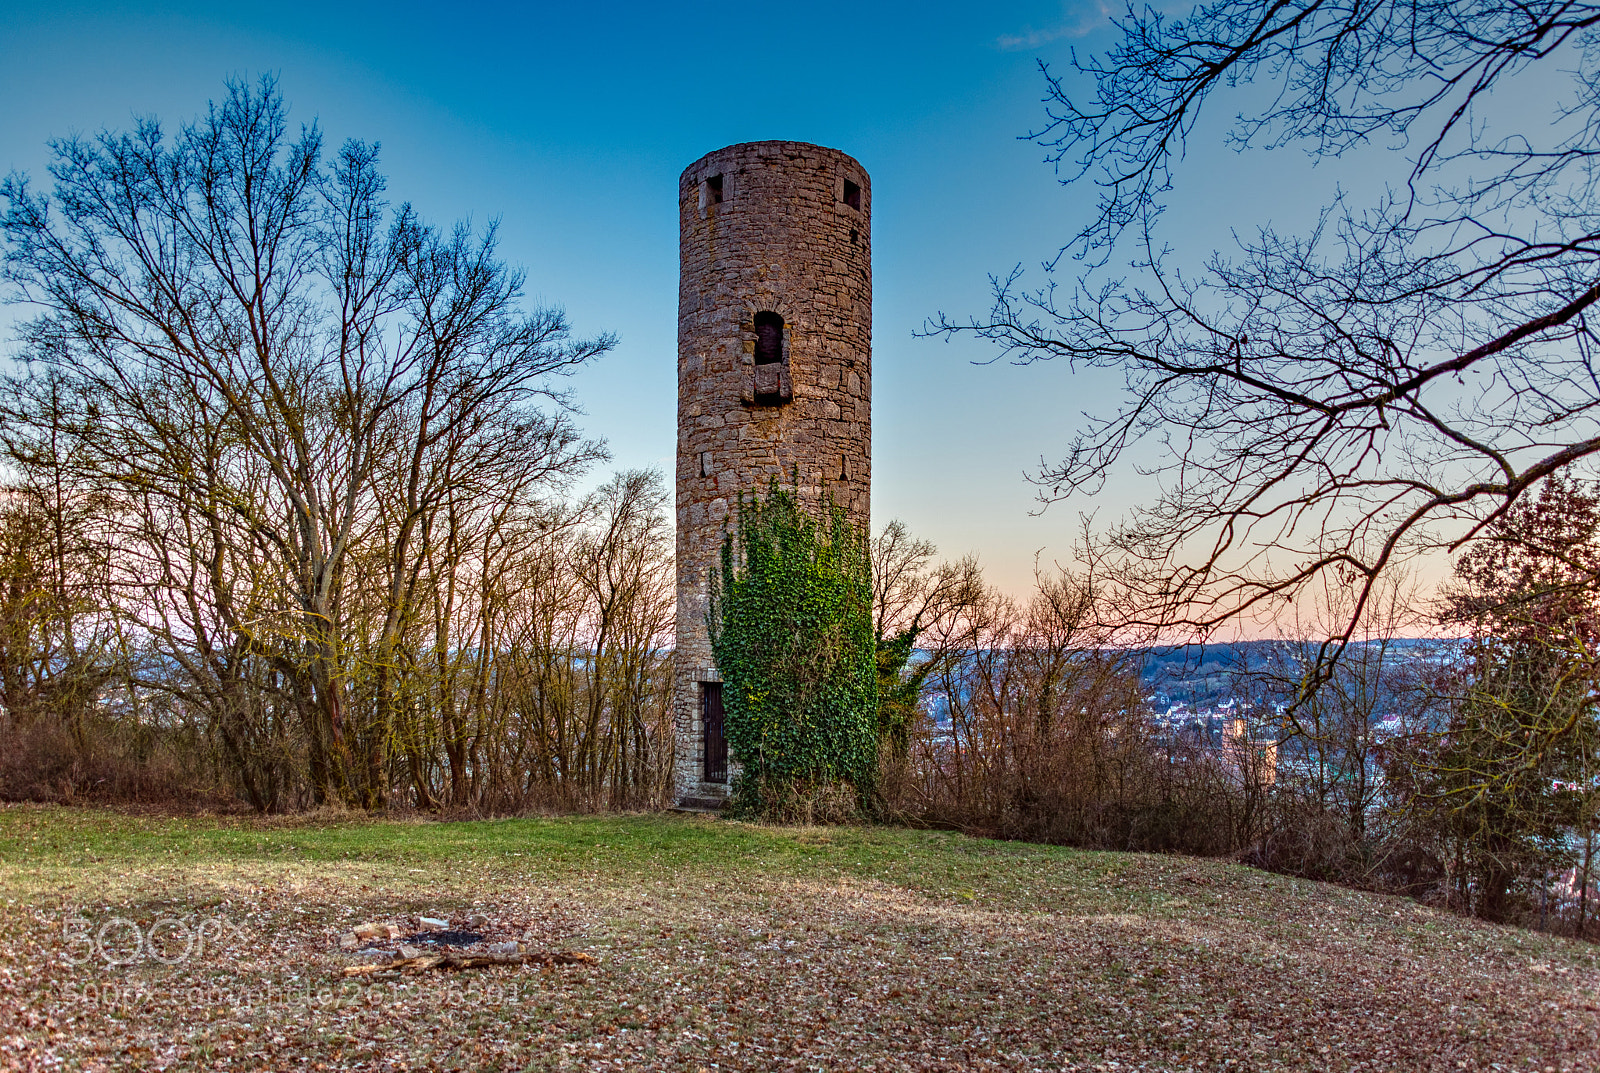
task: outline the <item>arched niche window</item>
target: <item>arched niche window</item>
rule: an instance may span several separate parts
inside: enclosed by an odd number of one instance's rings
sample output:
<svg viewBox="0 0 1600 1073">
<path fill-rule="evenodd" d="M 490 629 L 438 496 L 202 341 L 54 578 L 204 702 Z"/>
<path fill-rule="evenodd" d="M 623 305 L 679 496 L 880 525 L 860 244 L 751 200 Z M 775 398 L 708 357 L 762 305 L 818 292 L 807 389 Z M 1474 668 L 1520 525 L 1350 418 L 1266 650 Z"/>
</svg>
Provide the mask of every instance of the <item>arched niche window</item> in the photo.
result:
<svg viewBox="0 0 1600 1073">
<path fill-rule="evenodd" d="M 766 311 L 756 313 L 754 320 L 756 339 L 754 362 L 758 365 L 781 363 L 783 356 L 783 318 L 775 312 Z"/>
<path fill-rule="evenodd" d="M 775 405 L 787 402 L 792 398 L 792 386 L 784 351 L 784 320 L 777 312 L 763 311 L 755 314 L 754 323 L 755 330 L 753 400 L 758 405 Z"/>
</svg>

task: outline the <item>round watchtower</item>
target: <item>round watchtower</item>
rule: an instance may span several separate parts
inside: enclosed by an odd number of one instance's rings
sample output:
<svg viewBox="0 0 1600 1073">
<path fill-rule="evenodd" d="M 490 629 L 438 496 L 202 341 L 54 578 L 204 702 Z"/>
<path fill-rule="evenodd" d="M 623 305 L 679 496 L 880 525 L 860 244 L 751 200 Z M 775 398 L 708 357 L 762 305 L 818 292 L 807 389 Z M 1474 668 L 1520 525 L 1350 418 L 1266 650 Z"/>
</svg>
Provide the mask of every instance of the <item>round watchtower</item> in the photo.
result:
<svg viewBox="0 0 1600 1073">
<path fill-rule="evenodd" d="M 680 176 L 680 301 L 678 341 L 677 598 L 674 710 L 678 740 L 676 787 L 680 802 L 714 802 L 725 796 L 729 772 L 721 729 L 721 689 L 706 630 L 707 580 L 742 493 L 764 493 L 773 478 L 815 504 L 828 495 L 863 529 L 869 524 L 871 327 L 870 180 L 862 166 L 843 152 L 806 143 L 771 141 L 737 144 L 709 154 L 688 167 Z"/>
</svg>

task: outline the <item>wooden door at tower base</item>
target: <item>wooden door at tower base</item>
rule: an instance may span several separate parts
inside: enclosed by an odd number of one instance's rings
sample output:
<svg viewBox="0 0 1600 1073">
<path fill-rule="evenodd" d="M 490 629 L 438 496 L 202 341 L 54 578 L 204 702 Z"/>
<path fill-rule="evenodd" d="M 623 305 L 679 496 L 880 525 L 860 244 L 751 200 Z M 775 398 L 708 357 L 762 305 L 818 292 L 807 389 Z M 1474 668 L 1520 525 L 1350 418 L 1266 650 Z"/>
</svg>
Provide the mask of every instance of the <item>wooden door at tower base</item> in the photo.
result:
<svg viewBox="0 0 1600 1073">
<path fill-rule="evenodd" d="M 728 751 L 724 731 L 724 713 L 722 695 L 722 682 L 702 682 L 701 686 L 702 698 L 703 761 L 703 779 L 707 782 L 721 783 L 727 781 L 727 765 Z"/>
</svg>

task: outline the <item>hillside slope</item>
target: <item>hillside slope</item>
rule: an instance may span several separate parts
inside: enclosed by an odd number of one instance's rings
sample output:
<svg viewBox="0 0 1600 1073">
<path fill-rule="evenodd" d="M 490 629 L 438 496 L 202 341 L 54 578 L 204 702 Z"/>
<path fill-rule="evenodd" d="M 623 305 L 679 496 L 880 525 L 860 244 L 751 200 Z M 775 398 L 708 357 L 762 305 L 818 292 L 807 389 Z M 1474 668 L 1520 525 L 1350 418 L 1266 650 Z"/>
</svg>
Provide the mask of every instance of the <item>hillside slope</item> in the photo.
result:
<svg viewBox="0 0 1600 1073">
<path fill-rule="evenodd" d="M 889 829 L 772 829 L 683 816 L 533 819 L 468 823 L 282 823 L 136 818 L 105 812 L 14 806 L 0 814 L 0 1069 L 66 1068 L 1045 1069 L 1587 1070 L 1600 1068 L 1600 959 L 1592 947 L 1456 918 L 1415 905 L 1205 860 L 1084 852 Z M 502 966 L 453 974 L 344 980 L 338 937 L 363 921 L 416 926 L 416 915 L 439 915 L 536 949 L 590 952 L 598 963 L 560 967 Z"/>
</svg>

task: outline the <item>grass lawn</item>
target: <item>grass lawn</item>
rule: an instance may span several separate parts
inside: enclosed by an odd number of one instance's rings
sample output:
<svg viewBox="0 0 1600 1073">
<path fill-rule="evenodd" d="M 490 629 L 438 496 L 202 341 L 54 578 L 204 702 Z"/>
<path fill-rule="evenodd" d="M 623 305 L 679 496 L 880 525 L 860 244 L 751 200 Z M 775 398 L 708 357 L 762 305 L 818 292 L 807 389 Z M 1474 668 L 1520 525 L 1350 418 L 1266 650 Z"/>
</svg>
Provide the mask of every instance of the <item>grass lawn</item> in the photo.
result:
<svg viewBox="0 0 1600 1073">
<path fill-rule="evenodd" d="M 1086 852 L 881 828 L 764 828 L 677 814 L 437 823 L 146 818 L 101 811 L 0 806 L 0 1069 L 1143 1069 L 1600 1070 L 1600 949 L 1461 919 L 1399 900 L 1271 875 L 1217 861 Z M 365 921 L 415 925 L 416 915 L 484 916 L 487 939 L 519 938 L 534 950 L 589 952 L 597 965 L 513 966 L 405 977 L 345 979 L 338 936 Z"/>
</svg>

